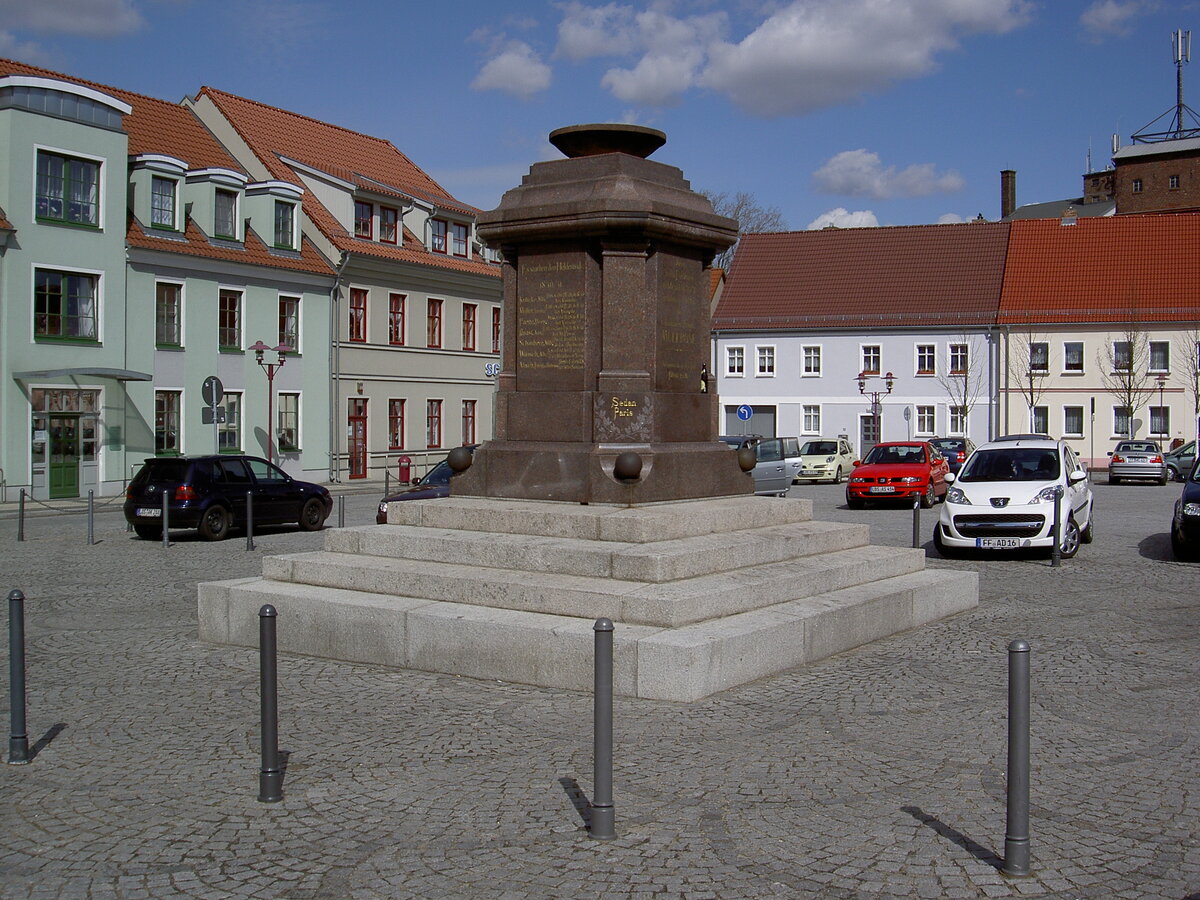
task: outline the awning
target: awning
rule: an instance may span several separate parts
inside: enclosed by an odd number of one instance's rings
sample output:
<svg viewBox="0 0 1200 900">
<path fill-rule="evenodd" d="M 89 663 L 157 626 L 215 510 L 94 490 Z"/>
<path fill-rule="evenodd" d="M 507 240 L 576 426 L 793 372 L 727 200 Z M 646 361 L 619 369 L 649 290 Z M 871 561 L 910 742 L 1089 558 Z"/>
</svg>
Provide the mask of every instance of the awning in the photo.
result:
<svg viewBox="0 0 1200 900">
<path fill-rule="evenodd" d="M 88 377 L 112 379 L 118 381 L 153 381 L 153 376 L 146 373 L 123 369 L 96 367 L 73 367 L 69 368 L 13 372 L 13 379 L 21 381 L 29 381 L 35 379 L 65 377 Z"/>
</svg>

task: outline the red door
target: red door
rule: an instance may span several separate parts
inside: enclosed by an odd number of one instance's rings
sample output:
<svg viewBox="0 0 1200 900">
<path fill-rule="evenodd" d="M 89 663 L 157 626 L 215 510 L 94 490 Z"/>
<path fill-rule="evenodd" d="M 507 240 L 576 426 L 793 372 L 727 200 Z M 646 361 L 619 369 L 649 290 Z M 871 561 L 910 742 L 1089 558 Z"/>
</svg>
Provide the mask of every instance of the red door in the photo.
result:
<svg viewBox="0 0 1200 900">
<path fill-rule="evenodd" d="M 367 474 L 367 399 L 350 399 L 348 415 L 348 440 L 349 474 L 350 479 L 366 478 Z"/>
</svg>

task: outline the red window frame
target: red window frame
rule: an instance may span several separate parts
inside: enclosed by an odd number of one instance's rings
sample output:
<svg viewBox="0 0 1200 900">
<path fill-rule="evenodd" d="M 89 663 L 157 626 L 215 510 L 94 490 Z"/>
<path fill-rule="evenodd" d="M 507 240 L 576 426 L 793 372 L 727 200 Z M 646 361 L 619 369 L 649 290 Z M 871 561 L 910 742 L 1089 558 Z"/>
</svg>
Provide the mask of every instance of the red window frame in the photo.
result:
<svg viewBox="0 0 1200 900">
<path fill-rule="evenodd" d="M 448 224 L 445 220 L 437 219 L 430 219 L 430 248 L 432 252 L 446 254 L 447 252 L 447 236 Z"/>
<path fill-rule="evenodd" d="M 389 296 L 389 344 L 400 346 L 405 345 L 405 337 L 406 295 L 392 292 Z"/>
<path fill-rule="evenodd" d="M 468 230 L 466 224 L 455 223 L 451 223 L 451 248 L 454 256 L 467 258 L 467 244 Z"/>
<path fill-rule="evenodd" d="M 498 353 L 501 351 L 501 308 L 497 306 L 492 308 L 492 353 Z"/>
<path fill-rule="evenodd" d="M 389 449 L 395 450 L 404 449 L 405 417 L 405 399 L 399 398 L 397 399 L 389 399 L 388 427 L 389 443 Z"/>
<path fill-rule="evenodd" d="M 366 342 L 367 293 L 366 289 L 351 288 L 350 292 L 349 313 L 349 335 L 348 340 L 352 342 Z"/>
<path fill-rule="evenodd" d="M 398 210 L 392 207 L 380 206 L 379 209 L 380 231 L 380 241 L 393 244 L 397 243 L 397 236 Z"/>
<path fill-rule="evenodd" d="M 476 351 L 476 335 L 477 305 L 467 303 L 463 305 L 463 314 L 462 347 L 464 351 Z"/>
<path fill-rule="evenodd" d="M 462 406 L 462 444 L 467 445 L 476 443 L 476 400 L 464 400 Z"/>
<path fill-rule="evenodd" d="M 439 299 L 429 299 L 427 306 L 427 347 L 432 348 L 442 348 L 442 317 L 443 301 Z"/>
<path fill-rule="evenodd" d="M 436 449 L 442 447 L 442 400 L 431 400 L 427 400 L 427 449 Z"/>
<path fill-rule="evenodd" d="M 355 201 L 354 208 L 354 237 L 369 239 L 373 238 L 373 204 L 363 201 Z"/>
</svg>

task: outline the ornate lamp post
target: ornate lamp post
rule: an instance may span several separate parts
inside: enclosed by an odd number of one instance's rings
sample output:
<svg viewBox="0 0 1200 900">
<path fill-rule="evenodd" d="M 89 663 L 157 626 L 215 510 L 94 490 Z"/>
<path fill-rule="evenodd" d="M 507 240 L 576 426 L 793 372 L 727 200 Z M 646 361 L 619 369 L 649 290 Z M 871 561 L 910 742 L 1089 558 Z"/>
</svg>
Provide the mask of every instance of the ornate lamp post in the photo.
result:
<svg viewBox="0 0 1200 900">
<path fill-rule="evenodd" d="M 859 373 L 856 379 L 860 394 L 872 397 L 871 408 L 874 420 L 875 443 L 881 442 L 881 398 L 892 393 L 894 385 L 894 375 L 889 371 L 883 377 L 885 381 L 885 389 L 871 391 L 867 390 L 868 379 L 882 377 L 864 371 Z"/>
<path fill-rule="evenodd" d="M 268 381 L 268 414 L 267 445 L 268 461 L 273 463 L 273 380 L 277 369 L 282 368 L 286 361 L 286 355 L 291 349 L 282 343 L 271 349 L 260 340 L 248 349 L 254 351 L 257 364 L 265 371 Z M 277 354 L 277 363 L 271 363 L 264 361 L 264 354 L 267 350 L 271 350 Z"/>
</svg>

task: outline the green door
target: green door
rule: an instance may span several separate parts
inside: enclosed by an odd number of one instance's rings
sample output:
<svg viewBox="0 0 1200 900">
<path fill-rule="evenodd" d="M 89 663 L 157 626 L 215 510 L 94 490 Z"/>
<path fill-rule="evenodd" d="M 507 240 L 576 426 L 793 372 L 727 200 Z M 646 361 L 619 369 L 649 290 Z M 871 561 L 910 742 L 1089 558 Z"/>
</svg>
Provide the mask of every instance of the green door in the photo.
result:
<svg viewBox="0 0 1200 900">
<path fill-rule="evenodd" d="M 50 499 L 79 497 L 79 416 L 50 416 L 49 495 Z"/>
</svg>

